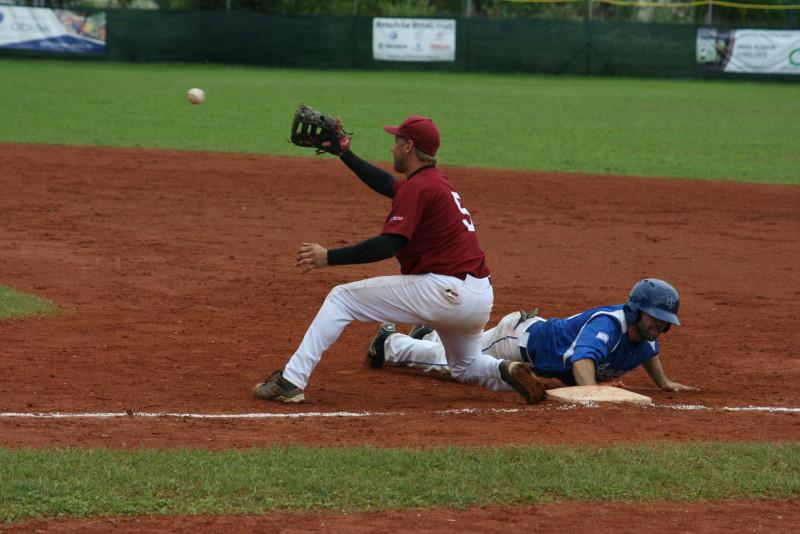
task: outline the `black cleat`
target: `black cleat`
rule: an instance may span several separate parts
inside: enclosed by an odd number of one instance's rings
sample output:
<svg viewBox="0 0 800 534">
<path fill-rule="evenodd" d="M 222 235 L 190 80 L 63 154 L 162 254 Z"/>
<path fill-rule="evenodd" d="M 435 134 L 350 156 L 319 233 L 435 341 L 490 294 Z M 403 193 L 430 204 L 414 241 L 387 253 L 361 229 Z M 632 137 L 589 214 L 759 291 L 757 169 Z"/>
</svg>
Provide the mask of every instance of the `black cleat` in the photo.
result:
<svg viewBox="0 0 800 534">
<path fill-rule="evenodd" d="M 378 369 L 383 366 L 385 359 L 384 344 L 387 338 L 393 334 L 397 333 L 395 324 L 390 323 L 381 323 L 378 328 L 374 337 L 368 348 L 366 359 L 371 368 Z"/>
</svg>

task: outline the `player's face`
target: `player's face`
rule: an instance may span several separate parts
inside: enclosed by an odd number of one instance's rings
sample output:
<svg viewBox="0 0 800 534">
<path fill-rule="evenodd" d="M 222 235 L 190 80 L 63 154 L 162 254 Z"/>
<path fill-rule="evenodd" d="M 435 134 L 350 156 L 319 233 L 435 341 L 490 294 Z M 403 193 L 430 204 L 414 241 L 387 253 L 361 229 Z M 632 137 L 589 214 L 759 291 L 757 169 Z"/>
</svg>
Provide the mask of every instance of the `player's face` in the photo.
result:
<svg viewBox="0 0 800 534">
<path fill-rule="evenodd" d="M 667 324 L 667 322 L 655 318 L 644 312 L 641 312 L 641 318 L 636 325 L 638 331 L 642 338 L 653 342 L 663 331 Z"/>
<path fill-rule="evenodd" d="M 403 174 L 405 173 L 407 166 L 407 149 L 408 141 L 402 137 L 398 136 L 395 136 L 395 143 L 391 150 L 393 155 L 394 165 L 393 167 L 396 172 Z"/>
</svg>

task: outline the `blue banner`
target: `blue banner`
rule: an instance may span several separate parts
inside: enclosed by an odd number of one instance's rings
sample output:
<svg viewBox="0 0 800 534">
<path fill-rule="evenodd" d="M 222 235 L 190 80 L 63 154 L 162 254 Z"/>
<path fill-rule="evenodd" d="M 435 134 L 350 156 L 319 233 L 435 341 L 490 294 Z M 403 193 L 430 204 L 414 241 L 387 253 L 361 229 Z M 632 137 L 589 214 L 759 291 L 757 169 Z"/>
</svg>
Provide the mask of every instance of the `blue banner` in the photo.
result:
<svg viewBox="0 0 800 534">
<path fill-rule="evenodd" d="M 0 6 L 0 47 L 6 48 L 56 52 L 81 53 L 104 53 L 106 46 L 106 12 L 83 13 L 67 10 L 10 6 Z"/>
</svg>

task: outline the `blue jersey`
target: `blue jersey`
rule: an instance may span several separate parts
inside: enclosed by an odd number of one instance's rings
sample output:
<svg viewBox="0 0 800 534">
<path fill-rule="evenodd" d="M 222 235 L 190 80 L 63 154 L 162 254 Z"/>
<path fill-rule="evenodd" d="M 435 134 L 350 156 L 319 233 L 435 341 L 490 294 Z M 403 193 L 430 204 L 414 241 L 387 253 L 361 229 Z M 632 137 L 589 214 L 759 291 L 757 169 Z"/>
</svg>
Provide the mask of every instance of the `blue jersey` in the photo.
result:
<svg viewBox="0 0 800 534">
<path fill-rule="evenodd" d="M 598 383 L 612 380 L 629 372 L 659 353 L 657 341 L 644 340 L 637 345 L 633 343 L 627 333 L 628 327 L 623 308 L 623 304 L 592 309 L 565 319 L 553 319 L 533 323 L 528 329 L 527 354 L 523 354 L 523 358 L 546 376 L 557 378 L 567 385 L 576 385 L 571 364 L 581 359 L 590 358 L 595 362 L 595 378 Z"/>
</svg>

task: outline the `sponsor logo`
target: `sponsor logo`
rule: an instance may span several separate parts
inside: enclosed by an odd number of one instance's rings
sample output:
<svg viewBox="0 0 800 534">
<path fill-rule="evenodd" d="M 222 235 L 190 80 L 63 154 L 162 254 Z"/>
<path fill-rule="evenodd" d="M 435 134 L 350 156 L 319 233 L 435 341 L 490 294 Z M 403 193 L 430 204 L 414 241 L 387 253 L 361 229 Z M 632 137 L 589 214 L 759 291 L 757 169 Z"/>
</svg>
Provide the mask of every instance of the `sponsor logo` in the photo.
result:
<svg viewBox="0 0 800 534">
<path fill-rule="evenodd" d="M 375 27 L 380 28 L 410 28 L 411 26 L 410 22 L 405 20 L 390 21 L 386 21 L 376 20 L 375 23 Z"/>
<path fill-rule="evenodd" d="M 800 66 L 800 48 L 792 50 L 789 54 L 789 63 L 795 66 Z M 0 19 L 1 21 L 1 16 Z"/>
<path fill-rule="evenodd" d="M 50 33 L 50 28 L 48 24 L 35 22 L 36 23 L 20 22 L 14 22 L 10 26 L 12 31 L 16 31 L 22 33 L 38 32 L 43 33 Z"/>
<path fill-rule="evenodd" d="M 395 216 L 391 218 L 390 218 L 388 222 L 400 221 L 404 220 L 404 217 L 400 216 Z"/>
<path fill-rule="evenodd" d="M 596 338 L 600 340 L 605 344 L 607 344 L 609 340 L 609 335 L 603 332 L 599 332 L 596 336 Z"/>
</svg>

